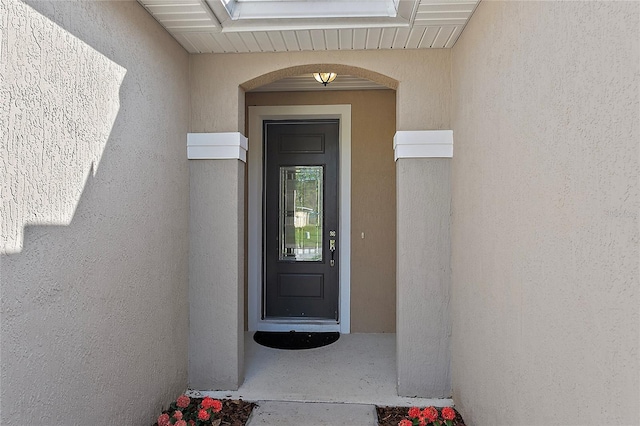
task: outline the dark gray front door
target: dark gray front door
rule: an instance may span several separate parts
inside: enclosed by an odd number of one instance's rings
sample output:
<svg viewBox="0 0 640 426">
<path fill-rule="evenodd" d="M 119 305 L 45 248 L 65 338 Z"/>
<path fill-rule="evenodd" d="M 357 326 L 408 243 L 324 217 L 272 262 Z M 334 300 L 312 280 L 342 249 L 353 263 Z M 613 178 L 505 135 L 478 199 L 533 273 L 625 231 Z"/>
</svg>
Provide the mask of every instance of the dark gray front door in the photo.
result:
<svg viewBox="0 0 640 426">
<path fill-rule="evenodd" d="M 263 318 L 338 319 L 338 187 L 338 146 L 339 124 L 337 120 L 317 121 L 265 121 L 265 179 L 264 198 L 265 220 L 264 239 L 265 243 L 264 310 Z"/>
</svg>

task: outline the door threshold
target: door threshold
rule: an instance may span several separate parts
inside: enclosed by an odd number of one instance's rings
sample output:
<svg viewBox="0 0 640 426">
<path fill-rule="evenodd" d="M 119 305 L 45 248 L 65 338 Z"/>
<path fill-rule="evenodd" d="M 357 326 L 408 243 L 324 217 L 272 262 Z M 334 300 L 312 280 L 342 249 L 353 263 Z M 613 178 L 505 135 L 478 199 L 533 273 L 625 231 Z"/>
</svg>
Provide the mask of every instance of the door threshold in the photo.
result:
<svg viewBox="0 0 640 426">
<path fill-rule="evenodd" d="M 281 319 L 274 319 L 262 320 L 258 322 L 256 331 L 263 331 L 286 332 L 290 331 L 303 332 L 340 332 L 340 324 L 334 320 L 323 320 L 319 319 L 315 320 L 294 320 L 287 318 L 283 318 Z"/>
</svg>

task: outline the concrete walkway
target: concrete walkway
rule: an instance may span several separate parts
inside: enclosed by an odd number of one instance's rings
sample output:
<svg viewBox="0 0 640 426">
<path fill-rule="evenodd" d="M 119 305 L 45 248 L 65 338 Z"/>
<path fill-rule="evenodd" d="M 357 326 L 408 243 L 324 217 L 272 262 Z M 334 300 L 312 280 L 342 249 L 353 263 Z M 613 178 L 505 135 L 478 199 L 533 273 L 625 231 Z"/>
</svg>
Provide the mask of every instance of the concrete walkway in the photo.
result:
<svg viewBox="0 0 640 426">
<path fill-rule="evenodd" d="M 453 401 L 447 398 L 441 399 L 413 398 L 397 396 L 397 387 L 395 334 L 356 334 L 342 335 L 338 341 L 331 345 L 315 349 L 294 351 L 280 350 L 263 347 L 254 342 L 250 332 L 245 335 L 245 381 L 237 391 L 220 391 L 190 390 L 189 395 L 196 397 L 209 396 L 215 398 L 241 399 L 259 404 L 252 414 L 247 426 L 270 425 L 296 425 L 313 426 L 336 425 L 377 426 L 376 406 L 435 406 L 440 407 L 453 405 Z"/>
<path fill-rule="evenodd" d="M 261 346 L 254 342 L 251 333 L 247 333 L 245 339 L 245 377 L 244 382 L 237 391 L 219 391 L 193 390 L 191 396 L 209 396 L 215 398 L 243 399 L 249 401 L 303 402 L 398 406 L 451 406 L 454 402 L 449 398 L 440 399 L 414 398 L 397 396 L 396 351 L 394 334 L 356 334 L 342 335 L 338 341 L 328 346 L 307 350 L 292 351 L 273 349 Z"/>
<path fill-rule="evenodd" d="M 377 426 L 377 417 L 374 405 L 326 403 L 265 401 L 258 401 L 258 407 L 254 409 L 246 426 L 297 426 L 301 425 L 310 426 L 343 425 L 364 426 Z"/>
</svg>

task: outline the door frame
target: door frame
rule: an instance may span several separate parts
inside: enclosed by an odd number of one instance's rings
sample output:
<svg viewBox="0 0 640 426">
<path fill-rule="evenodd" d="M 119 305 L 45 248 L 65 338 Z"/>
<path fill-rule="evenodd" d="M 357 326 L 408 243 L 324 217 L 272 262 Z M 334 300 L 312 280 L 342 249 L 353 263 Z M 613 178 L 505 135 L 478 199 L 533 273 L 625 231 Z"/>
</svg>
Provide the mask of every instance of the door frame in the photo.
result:
<svg viewBox="0 0 640 426">
<path fill-rule="evenodd" d="M 350 289 L 351 197 L 351 104 L 334 105 L 248 106 L 248 137 L 249 141 L 248 158 L 248 278 L 248 331 L 289 331 L 293 329 L 300 331 L 338 331 L 344 334 L 350 333 Z M 262 208 L 263 180 L 263 120 L 287 120 L 311 119 L 339 119 L 339 183 L 338 206 L 340 250 L 338 259 L 340 267 L 339 274 L 339 314 L 338 321 L 329 320 L 301 321 L 293 319 L 266 320 L 261 318 L 263 294 L 262 278 L 263 274 L 263 212 Z"/>
</svg>

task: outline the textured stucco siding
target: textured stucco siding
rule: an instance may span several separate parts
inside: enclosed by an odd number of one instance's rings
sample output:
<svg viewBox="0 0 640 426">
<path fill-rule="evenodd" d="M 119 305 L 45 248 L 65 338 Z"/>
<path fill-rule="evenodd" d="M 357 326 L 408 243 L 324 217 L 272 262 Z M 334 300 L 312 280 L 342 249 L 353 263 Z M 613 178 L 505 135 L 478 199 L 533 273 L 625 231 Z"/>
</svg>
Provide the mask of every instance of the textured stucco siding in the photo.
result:
<svg viewBox="0 0 640 426">
<path fill-rule="evenodd" d="M 483 0 L 453 50 L 452 69 L 453 98 L 452 121 L 455 138 L 452 178 L 452 316 L 453 326 L 452 363 L 454 400 L 470 424 L 601 424 L 640 425 L 639 314 L 639 209 L 638 184 L 640 127 L 639 84 L 640 2 L 488 2 Z"/>
<path fill-rule="evenodd" d="M 451 397 L 450 359 L 450 337 L 451 331 L 449 305 L 450 283 L 450 208 L 451 193 L 450 184 L 451 159 L 447 158 L 401 158 L 396 161 L 397 201 L 398 214 L 397 227 L 397 290 L 398 308 L 396 313 L 397 321 L 397 345 L 398 395 L 438 398 Z"/>
<path fill-rule="evenodd" d="M 2 138 L 0 165 L 2 180 L 0 280 L 1 290 L 1 425 L 29 425 L 148 424 L 187 384 L 188 310 L 188 168 L 184 144 L 189 124 L 188 55 L 136 2 L 1 1 L 0 134 Z"/>
<path fill-rule="evenodd" d="M 208 54 L 191 56 L 191 77 L 192 131 L 200 132 L 219 131 L 244 131 L 244 98 L 239 85 L 263 75 L 287 68 L 311 64 L 341 64 L 347 67 L 356 67 L 382 74 L 398 82 L 397 97 L 396 125 L 398 130 L 449 129 L 450 77 L 450 51 L 445 49 L 429 50 L 395 51 L 325 51 L 280 53 Z"/>
<path fill-rule="evenodd" d="M 244 349 L 244 219 L 245 162 L 233 159 L 190 160 L 190 247 L 189 270 L 190 289 L 189 293 L 190 313 L 189 388 L 199 390 L 236 390 L 243 381 Z"/>
</svg>

